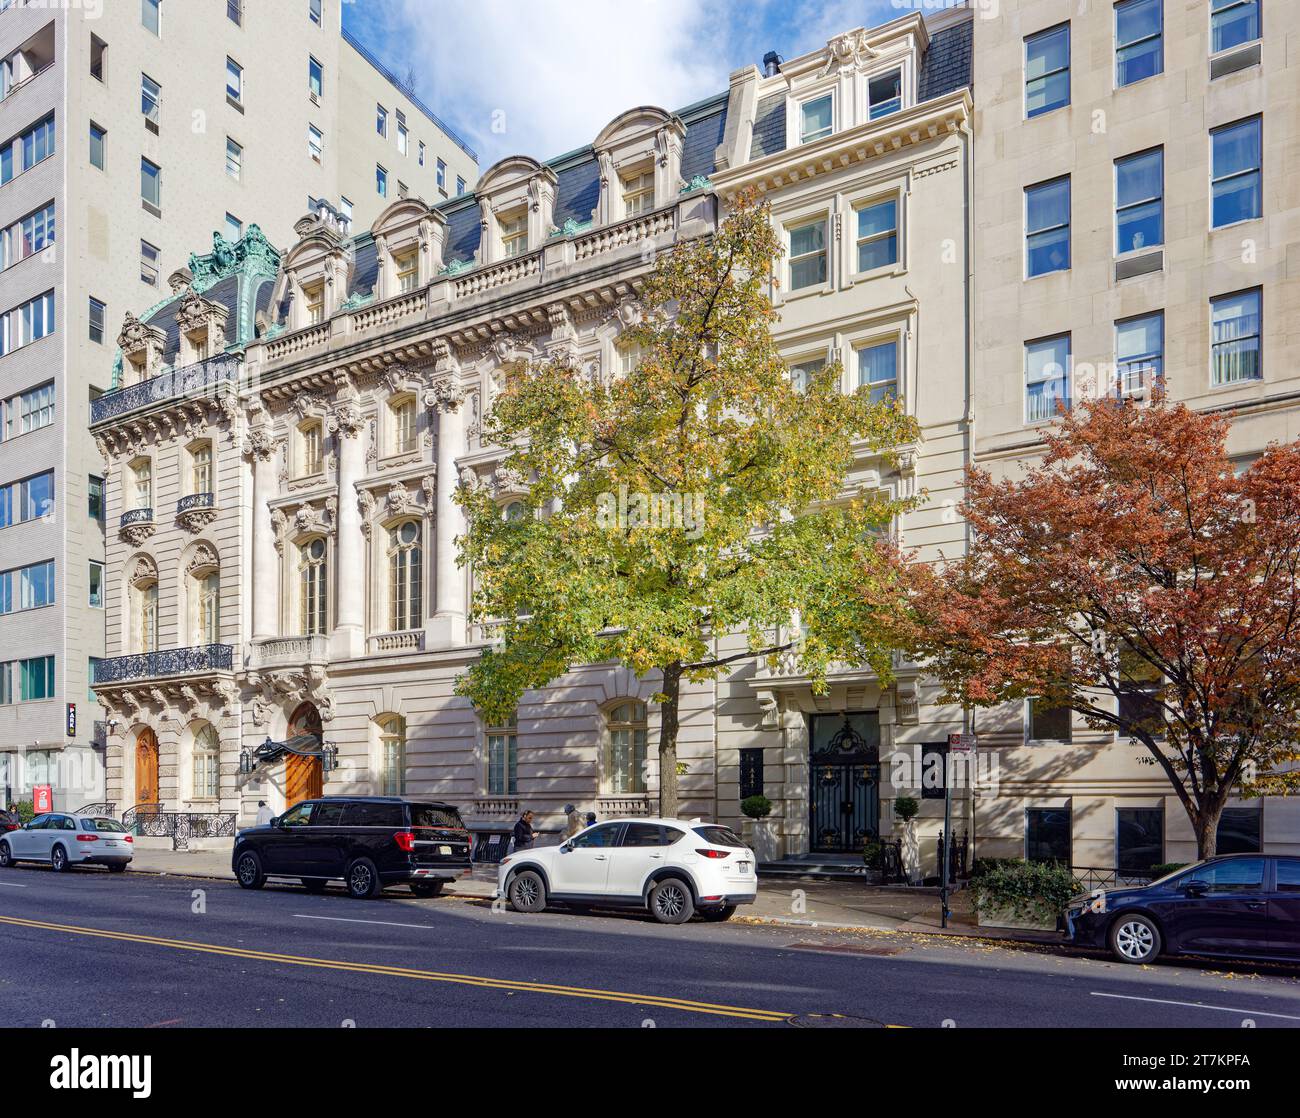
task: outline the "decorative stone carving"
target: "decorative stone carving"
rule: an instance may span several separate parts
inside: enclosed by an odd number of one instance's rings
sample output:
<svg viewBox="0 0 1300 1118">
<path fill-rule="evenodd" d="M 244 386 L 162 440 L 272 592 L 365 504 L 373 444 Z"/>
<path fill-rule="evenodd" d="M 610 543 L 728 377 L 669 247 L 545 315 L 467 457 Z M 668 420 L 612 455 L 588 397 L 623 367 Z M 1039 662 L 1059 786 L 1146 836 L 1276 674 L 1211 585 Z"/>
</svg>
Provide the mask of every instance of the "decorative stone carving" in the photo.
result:
<svg viewBox="0 0 1300 1118">
<path fill-rule="evenodd" d="M 492 476 L 491 485 L 494 496 L 499 498 L 507 495 L 523 493 L 527 491 L 527 484 L 522 475 L 514 468 L 502 463 L 496 467 Z"/>
<path fill-rule="evenodd" d="M 271 511 L 270 516 L 272 522 L 276 551 L 283 554 L 288 529 L 289 519 L 286 513 L 278 508 Z"/>
<path fill-rule="evenodd" d="M 328 410 L 328 406 L 324 398 L 317 394 L 307 392 L 303 392 L 295 395 L 289 407 L 299 423 L 310 416 L 321 417 L 325 416 Z"/>
<path fill-rule="evenodd" d="M 359 403 L 352 399 L 346 399 L 336 405 L 327 417 L 326 426 L 329 433 L 346 438 L 354 438 L 360 435 L 364 423 Z"/>
<path fill-rule="evenodd" d="M 641 322 L 644 315 L 644 309 L 640 300 L 629 297 L 620 301 L 614 312 L 623 328 L 627 329 Z"/>
<path fill-rule="evenodd" d="M 186 574 L 191 575 L 204 569 L 219 568 L 220 564 L 219 557 L 213 547 L 204 541 L 196 545 L 186 566 Z"/>
<path fill-rule="evenodd" d="M 437 379 L 426 392 L 424 401 L 425 406 L 434 408 L 440 412 L 453 412 L 458 411 L 465 399 L 465 392 L 457 378 L 450 376 Z"/>
<path fill-rule="evenodd" d="M 422 476 L 420 484 L 424 496 L 425 516 L 431 520 L 435 515 L 436 505 L 436 470 Z"/>
<path fill-rule="evenodd" d="M 131 566 L 130 584 L 134 587 L 139 587 L 157 581 L 158 575 L 157 568 L 152 558 L 146 555 L 140 555 L 135 558 Z"/>
<path fill-rule="evenodd" d="M 465 466 L 460 469 L 459 476 L 459 485 L 463 488 L 471 490 L 479 488 L 482 483 L 482 480 L 475 469 L 470 466 Z"/>
<path fill-rule="evenodd" d="M 273 435 L 269 426 L 261 425 L 247 431 L 244 438 L 243 452 L 248 457 L 263 461 L 270 460 L 277 450 L 277 442 Z"/>
<path fill-rule="evenodd" d="M 828 59 L 823 73 L 828 73 L 836 67 L 845 68 L 859 65 L 878 56 L 877 52 L 869 46 L 867 32 L 861 28 L 835 37 L 828 42 Z"/>
<path fill-rule="evenodd" d="M 389 488 L 386 498 L 386 517 L 392 517 L 406 515 L 418 515 L 423 511 L 413 495 L 402 482 L 394 482 Z"/>
<path fill-rule="evenodd" d="M 372 521 L 376 505 L 375 499 L 372 493 L 367 490 L 362 490 L 358 495 L 358 506 L 361 519 L 361 529 L 365 537 L 369 539 L 371 535 Z"/>
</svg>

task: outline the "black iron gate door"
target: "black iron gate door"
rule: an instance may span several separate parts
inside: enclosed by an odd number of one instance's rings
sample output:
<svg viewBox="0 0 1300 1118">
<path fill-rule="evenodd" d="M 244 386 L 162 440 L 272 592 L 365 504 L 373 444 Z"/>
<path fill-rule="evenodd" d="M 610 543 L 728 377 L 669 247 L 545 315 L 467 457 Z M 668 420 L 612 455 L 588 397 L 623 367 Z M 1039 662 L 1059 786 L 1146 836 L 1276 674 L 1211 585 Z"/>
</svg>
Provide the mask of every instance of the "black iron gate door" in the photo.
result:
<svg viewBox="0 0 1300 1118">
<path fill-rule="evenodd" d="M 879 818 L 879 755 L 878 738 L 870 732 L 872 725 L 854 726 L 866 716 L 839 716 L 844 724 L 832 735 L 813 732 L 810 757 L 810 816 L 811 850 L 818 853 L 860 853 L 868 840 L 878 838 Z"/>
</svg>

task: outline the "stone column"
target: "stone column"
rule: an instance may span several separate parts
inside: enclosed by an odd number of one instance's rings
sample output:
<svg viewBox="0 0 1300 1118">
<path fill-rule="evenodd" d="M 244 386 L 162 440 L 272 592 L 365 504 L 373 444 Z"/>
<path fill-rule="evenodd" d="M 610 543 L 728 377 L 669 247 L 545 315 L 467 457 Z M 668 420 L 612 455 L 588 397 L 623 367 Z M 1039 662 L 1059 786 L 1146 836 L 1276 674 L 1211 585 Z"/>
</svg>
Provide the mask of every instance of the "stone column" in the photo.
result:
<svg viewBox="0 0 1300 1118">
<path fill-rule="evenodd" d="M 268 426 L 252 429 L 247 436 L 245 451 L 252 461 L 253 475 L 252 515 L 252 635 L 255 641 L 277 636 L 278 631 L 276 589 L 279 583 L 275 531 L 267 501 L 275 494 L 277 482 L 275 464 L 276 443 Z"/>
<path fill-rule="evenodd" d="M 331 656 L 335 658 L 355 657 L 363 654 L 365 637 L 365 604 L 367 600 L 363 536 L 357 486 L 364 474 L 365 465 L 360 408 L 355 396 L 343 398 L 328 419 L 328 430 L 338 438 L 338 511 L 335 559 L 337 565 L 335 622 L 331 639 Z"/>
<path fill-rule="evenodd" d="M 454 500 L 459 481 L 457 459 L 465 448 L 464 394 L 454 373 L 441 379 L 426 393 L 426 404 L 438 410 L 435 533 L 435 580 L 434 613 L 426 628 L 426 647 L 444 647 L 464 644 L 466 640 L 466 572 L 457 563 L 456 537 L 464 532 L 464 515 Z"/>
</svg>

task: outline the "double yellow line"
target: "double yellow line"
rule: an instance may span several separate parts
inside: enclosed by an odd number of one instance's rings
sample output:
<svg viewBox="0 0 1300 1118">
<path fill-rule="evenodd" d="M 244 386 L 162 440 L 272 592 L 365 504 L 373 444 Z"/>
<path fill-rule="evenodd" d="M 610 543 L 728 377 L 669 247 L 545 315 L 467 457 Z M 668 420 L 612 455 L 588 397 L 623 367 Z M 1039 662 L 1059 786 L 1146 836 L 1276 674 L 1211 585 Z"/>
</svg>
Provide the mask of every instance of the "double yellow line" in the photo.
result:
<svg viewBox="0 0 1300 1118">
<path fill-rule="evenodd" d="M 786 1012 L 716 1004 L 669 997 L 459 974 L 260 951 L 229 946 L 46 922 L 0 915 L 0 924 L 211 954 L 269 963 L 321 968 L 415 980 L 450 983 L 481 988 L 623 1003 L 645 1007 L 777 1023 L 787 1021 L 792 1014 Z"/>
</svg>

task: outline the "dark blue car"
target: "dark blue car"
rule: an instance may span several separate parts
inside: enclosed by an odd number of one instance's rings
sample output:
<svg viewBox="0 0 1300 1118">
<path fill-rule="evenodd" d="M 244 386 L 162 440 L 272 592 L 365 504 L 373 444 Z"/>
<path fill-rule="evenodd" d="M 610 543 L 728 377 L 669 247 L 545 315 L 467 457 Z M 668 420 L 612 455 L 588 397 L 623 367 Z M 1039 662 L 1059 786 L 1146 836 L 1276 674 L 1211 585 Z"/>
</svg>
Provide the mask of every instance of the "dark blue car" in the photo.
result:
<svg viewBox="0 0 1300 1118">
<path fill-rule="evenodd" d="M 1143 887 L 1121 887 L 1071 899 L 1065 916 L 1066 934 L 1075 945 L 1108 949 L 1123 963 L 1149 963 L 1163 953 L 1278 959 L 1300 962 L 1300 857 L 1259 854 L 1237 854 L 1211 858 L 1174 872 Z"/>
</svg>

